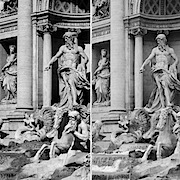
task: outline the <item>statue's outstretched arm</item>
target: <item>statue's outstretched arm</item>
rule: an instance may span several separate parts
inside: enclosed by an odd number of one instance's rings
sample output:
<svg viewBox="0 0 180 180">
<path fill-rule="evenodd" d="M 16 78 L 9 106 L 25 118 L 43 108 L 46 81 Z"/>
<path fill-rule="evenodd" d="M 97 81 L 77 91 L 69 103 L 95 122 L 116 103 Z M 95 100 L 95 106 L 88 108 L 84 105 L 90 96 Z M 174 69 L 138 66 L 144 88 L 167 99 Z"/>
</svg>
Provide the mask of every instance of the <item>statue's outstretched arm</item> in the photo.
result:
<svg viewBox="0 0 180 180">
<path fill-rule="evenodd" d="M 59 50 L 56 54 L 56 55 L 52 57 L 48 64 L 45 68 L 46 71 L 48 71 L 53 63 L 60 57 L 62 56 L 63 52 L 63 47 L 62 45 L 59 49 Z"/>
<path fill-rule="evenodd" d="M 151 61 L 155 56 L 155 48 L 154 48 L 148 58 L 145 60 L 140 69 L 140 73 L 142 73 L 144 71 L 144 67 L 148 64 L 152 62 Z"/>
</svg>

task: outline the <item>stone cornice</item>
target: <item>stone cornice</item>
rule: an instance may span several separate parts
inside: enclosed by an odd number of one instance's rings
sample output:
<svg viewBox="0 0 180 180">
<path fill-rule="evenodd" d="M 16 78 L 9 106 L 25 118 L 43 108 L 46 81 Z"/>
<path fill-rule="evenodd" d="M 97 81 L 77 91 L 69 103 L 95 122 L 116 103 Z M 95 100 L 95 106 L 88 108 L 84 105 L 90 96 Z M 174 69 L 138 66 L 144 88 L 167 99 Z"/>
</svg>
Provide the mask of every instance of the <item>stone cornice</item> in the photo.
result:
<svg viewBox="0 0 180 180">
<path fill-rule="evenodd" d="M 92 38 L 95 38 L 100 36 L 104 36 L 110 34 L 110 26 L 105 26 L 107 27 L 102 27 L 98 29 L 94 29 L 92 32 Z"/>
<path fill-rule="evenodd" d="M 63 24 L 68 23 L 66 24 L 71 23 L 84 24 L 84 27 L 86 24 L 89 28 L 90 24 L 90 14 L 86 13 L 82 14 L 73 14 L 65 13 L 55 12 L 48 10 L 46 11 L 39 12 L 37 13 L 33 13 L 32 16 L 32 20 L 37 22 L 38 25 L 42 24 L 47 23 L 47 21 L 51 22 L 53 24 L 59 23 L 59 22 Z"/>
<path fill-rule="evenodd" d="M 180 29 L 180 15 L 172 16 L 163 16 L 159 17 L 155 16 L 149 16 L 141 14 L 137 14 L 135 15 L 129 16 L 124 18 L 124 23 L 126 28 L 133 29 L 140 28 L 148 30 L 156 31 L 161 30 L 176 30 Z"/>
<path fill-rule="evenodd" d="M 15 15 L 9 16 L 3 17 L 5 18 L 0 18 L 0 33 L 4 33 L 17 31 L 17 14 Z"/>
<path fill-rule="evenodd" d="M 64 22 L 62 22 L 54 24 L 55 27 L 62 28 L 75 28 L 86 29 L 90 29 L 90 23 L 85 23 L 81 22 L 83 23 L 79 22 L 80 23 L 74 22 L 76 23 L 72 22 L 66 22 L 68 23 Z"/>
<path fill-rule="evenodd" d="M 104 36 L 110 34 L 110 19 L 108 18 L 102 21 L 97 21 L 93 23 L 92 28 L 92 38 L 95 38 L 99 36 Z"/>
</svg>

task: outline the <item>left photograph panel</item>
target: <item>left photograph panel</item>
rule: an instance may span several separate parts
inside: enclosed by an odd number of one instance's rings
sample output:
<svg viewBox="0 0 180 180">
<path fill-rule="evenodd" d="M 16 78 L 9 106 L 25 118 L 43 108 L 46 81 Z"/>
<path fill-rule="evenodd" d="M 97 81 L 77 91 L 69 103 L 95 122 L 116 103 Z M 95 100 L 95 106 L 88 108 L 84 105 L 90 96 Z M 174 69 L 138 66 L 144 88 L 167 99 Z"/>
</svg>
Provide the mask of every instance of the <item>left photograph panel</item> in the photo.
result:
<svg viewBox="0 0 180 180">
<path fill-rule="evenodd" d="M 90 118 L 90 55 L 91 51 L 90 38 L 90 0 L 0 0 L 0 128 L 0 179 L 5 180 L 72 180 L 90 180 Z"/>
</svg>

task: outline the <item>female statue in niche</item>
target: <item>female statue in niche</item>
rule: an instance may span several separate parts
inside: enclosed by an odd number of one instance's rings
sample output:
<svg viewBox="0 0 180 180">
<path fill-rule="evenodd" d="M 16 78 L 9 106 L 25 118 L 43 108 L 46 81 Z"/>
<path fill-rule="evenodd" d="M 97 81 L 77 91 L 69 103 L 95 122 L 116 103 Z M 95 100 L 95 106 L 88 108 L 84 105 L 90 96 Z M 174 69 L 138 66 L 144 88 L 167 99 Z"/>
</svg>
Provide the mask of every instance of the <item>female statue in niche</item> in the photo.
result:
<svg viewBox="0 0 180 180">
<path fill-rule="evenodd" d="M 110 105 L 110 68 L 109 59 L 107 57 L 107 51 L 106 49 L 102 49 L 101 52 L 101 57 L 98 63 L 98 68 L 95 70 L 94 75 L 93 84 L 95 85 L 95 89 L 97 98 L 95 102 L 94 101 L 94 105 L 99 105 L 106 106 Z"/>
<path fill-rule="evenodd" d="M 2 86 L 5 91 L 5 97 L 0 101 L 3 103 L 16 103 L 16 99 L 17 85 L 17 61 L 16 46 L 14 45 L 10 45 L 9 48 L 10 52 L 6 60 L 7 63 L 6 63 L 2 69 L 2 73 L 0 79 L 1 82 L 2 80 Z"/>
</svg>

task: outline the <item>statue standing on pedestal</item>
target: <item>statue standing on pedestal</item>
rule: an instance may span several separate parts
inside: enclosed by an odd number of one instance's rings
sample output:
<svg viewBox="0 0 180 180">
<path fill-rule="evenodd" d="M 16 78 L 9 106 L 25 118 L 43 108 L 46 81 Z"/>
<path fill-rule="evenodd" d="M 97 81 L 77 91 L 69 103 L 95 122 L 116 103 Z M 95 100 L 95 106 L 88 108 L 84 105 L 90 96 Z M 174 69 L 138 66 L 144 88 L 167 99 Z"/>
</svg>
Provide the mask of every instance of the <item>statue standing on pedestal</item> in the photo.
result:
<svg viewBox="0 0 180 180">
<path fill-rule="evenodd" d="M 9 47 L 10 53 L 7 58 L 6 60 L 7 62 L 2 69 L 2 74 L 0 78 L 0 79 L 2 82 L 2 86 L 5 91 L 5 98 L 4 98 L 0 101 L 3 103 L 16 103 L 17 84 L 17 55 L 15 51 L 16 50 L 16 46 L 14 45 L 10 45 Z"/>
<path fill-rule="evenodd" d="M 93 82 L 95 85 L 95 89 L 97 97 L 97 99 L 94 103 L 94 105 L 105 105 L 103 106 L 109 105 L 110 101 L 110 68 L 109 59 L 107 57 L 107 51 L 106 49 L 102 49 L 101 52 L 101 58 L 98 63 L 98 67 L 95 71 L 94 74 L 94 78 Z"/>
<path fill-rule="evenodd" d="M 51 66 L 54 62 L 60 58 L 59 69 L 58 67 L 59 85 L 59 90 L 60 100 L 59 107 L 65 106 L 70 107 L 83 103 L 83 89 L 89 89 L 90 87 L 88 80 L 86 78 L 86 69 L 85 67 L 88 60 L 87 56 L 84 52 L 82 47 L 78 46 L 76 42 L 77 34 L 76 32 L 67 32 L 63 35 L 64 41 L 65 39 L 65 44 L 60 47 L 58 52 L 52 58 L 45 69 L 45 70 L 49 70 Z"/>
<path fill-rule="evenodd" d="M 144 62 L 140 69 L 140 73 L 144 72 L 144 67 L 148 64 L 150 65 L 152 69 L 152 73 L 156 86 L 153 90 L 150 97 L 149 101 L 146 107 L 145 108 L 148 112 L 152 113 L 162 108 L 173 105 L 173 100 L 172 102 L 174 91 L 175 93 L 175 89 L 179 91 L 180 91 L 180 82 L 177 78 L 177 69 L 178 59 L 173 49 L 168 46 L 166 36 L 163 34 L 159 34 L 156 38 L 158 46 L 154 48 L 149 56 Z M 175 61 L 171 65 L 171 59 Z M 153 59 L 155 59 L 155 62 L 153 62 Z"/>
</svg>

